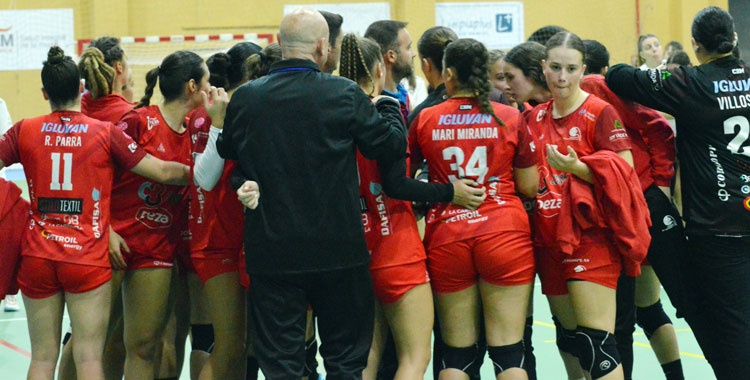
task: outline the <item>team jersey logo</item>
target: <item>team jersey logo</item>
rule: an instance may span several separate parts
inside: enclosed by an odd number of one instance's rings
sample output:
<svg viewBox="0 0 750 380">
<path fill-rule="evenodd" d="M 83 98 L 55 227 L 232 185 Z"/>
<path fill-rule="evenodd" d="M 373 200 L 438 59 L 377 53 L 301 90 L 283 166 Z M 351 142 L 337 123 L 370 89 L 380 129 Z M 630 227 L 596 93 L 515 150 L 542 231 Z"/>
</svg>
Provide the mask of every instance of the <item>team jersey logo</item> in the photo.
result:
<svg viewBox="0 0 750 380">
<path fill-rule="evenodd" d="M 156 118 L 154 118 L 147 116 L 147 129 L 150 130 L 155 127 L 159 125 L 160 121 Z"/>
<path fill-rule="evenodd" d="M 82 213 L 83 205 L 83 198 L 50 198 L 40 197 L 37 201 L 37 208 L 40 213 L 65 214 L 74 215 L 79 215 Z"/>
<path fill-rule="evenodd" d="M 169 228 L 172 224 L 172 216 L 170 212 L 163 208 L 142 207 L 138 209 L 135 219 L 150 229 L 160 229 Z"/>
<path fill-rule="evenodd" d="M 544 117 L 546 113 L 546 111 L 544 110 L 540 110 L 537 115 L 536 120 L 538 122 L 540 122 Z"/>
<path fill-rule="evenodd" d="M 619 120 L 615 120 L 614 127 L 614 129 L 624 129 L 624 128 L 621 124 Z"/>
<path fill-rule="evenodd" d="M 750 197 L 746 197 L 743 202 L 743 206 L 744 206 L 746 210 L 750 211 Z"/>
<path fill-rule="evenodd" d="M 569 137 L 565 138 L 565 140 L 574 140 L 581 141 L 581 131 L 579 127 L 575 126 L 569 129 Z"/>
<path fill-rule="evenodd" d="M 148 182 L 144 182 L 140 187 L 138 193 L 139 198 L 143 199 L 147 206 L 154 207 L 160 205 L 163 201 L 163 195 L 166 191 L 166 186 L 159 184 L 155 184 Z"/>
<path fill-rule="evenodd" d="M 197 119 L 196 120 L 194 123 L 194 127 L 197 128 L 201 128 L 205 123 L 205 118 L 203 117 L 201 117 Z"/>
</svg>

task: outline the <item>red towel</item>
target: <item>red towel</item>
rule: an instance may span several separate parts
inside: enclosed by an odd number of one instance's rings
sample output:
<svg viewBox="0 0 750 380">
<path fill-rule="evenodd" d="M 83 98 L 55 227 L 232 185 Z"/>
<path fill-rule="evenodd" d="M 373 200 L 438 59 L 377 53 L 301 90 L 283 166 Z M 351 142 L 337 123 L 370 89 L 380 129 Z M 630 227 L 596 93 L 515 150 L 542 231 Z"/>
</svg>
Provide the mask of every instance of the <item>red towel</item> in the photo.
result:
<svg viewBox="0 0 750 380">
<path fill-rule="evenodd" d="M 18 293 L 17 275 L 21 254 L 21 244 L 24 231 L 27 230 L 30 206 L 28 202 L 21 198 L 21 189 L 13 183 L 0 178 L 0 301 L 8 294 L 14 294 Z"/>
<path fill-rule="evenodd" d="M 579 159 L 589 166 L 594 180 L 594 186 L 572 175 L 565 185 L 568 189 L 562 192 L 568 196 L 563 202 L 558 224 L 558 241 L 562 252 L 571 255 L 580 243 L 581 233 L 588 229 L 596 227 L 611 230 L 613 239 L 612 243 L 621 256 L 627 274 L 634 277 L 640 275 L 640 264 L 646 257 L 651 239 L 649 228 L 651 226 L 650 215 L 636 172 L 625 160 L 614 152 L 603 150 Z"/>
</svg>

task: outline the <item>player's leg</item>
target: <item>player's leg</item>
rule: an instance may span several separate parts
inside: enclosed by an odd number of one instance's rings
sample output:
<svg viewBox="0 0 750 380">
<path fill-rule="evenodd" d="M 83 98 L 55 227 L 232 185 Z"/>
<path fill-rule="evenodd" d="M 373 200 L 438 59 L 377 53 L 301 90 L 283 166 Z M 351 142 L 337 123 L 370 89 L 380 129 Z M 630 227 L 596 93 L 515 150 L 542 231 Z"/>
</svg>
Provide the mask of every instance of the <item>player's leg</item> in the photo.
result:
<svg viewBox="0 0 750 380">
<path fill-rule="evenodd" d="M 203 369 L 206 367 L 214 345 L 214 332 L 209 313 L 209 308 L 203 284 L 196 273 L 186 273 L 186 283 L 189 295 L 189 308 L 190 336 L 191 348 L 189 360 L 189 366 L 190 378 L 194 380 L 198 379 Z"/>
<path fill-rule="evenodd" d="M 387 320 L 383 311 L 383 308 L 379 301 L 374 302 L 374 326 L 372 343 L 368 354 L 367 367 L 363 370 L 362 377 L 363 380 L 373 380 L 377 379 L 378 370 L 380 365 L 381 356 L 383 353 L 389 330 Z"/>
<path fill-rule="evenodd" d="M 240 379 L 245 371 L 245 365 L 237 363 L 243 363 L 246 351 L 246 340 L 245 291 L 240 284 L 238 272 L 234 271 L 215 276 L 206 281 L 203 291 L 208 313 L 213 326 L 214 334 L 214 343 L 208 364 L 201 373 L 201 379 Z M 211 371 L 205 374 L 207 367 Z"/>
<path fill-rule="evenodd" d="M 102 359 L 104 350 L 111 300 L 111 287 L 108 282 L 94 289 L 81 293 L 65 292 L 65 298 L 70 315 L 72 328 L 75 333 L 75 343 L 73 347 L 73 354 L 79 379 L 104 379 L 104 375 Z"/>
<path fill-rule="evenodd" d="M 123 337 L 124 326 L 123 315 L 122 284 L 126 272 L 122 270 L 112 270 L 111 290 L 112 288 L 110 315 L 103 359 L 105 378 L 109 380 L 121 380 L 123 376 L 126 353 Z"/>
<path fill-rule="evenodd" d="M 59 352 L 59 347 L 61 336 L 61 329 L 64 306 L 64 296 L 62 292 L 43 298 L 31 298 L 27 296 L 26 292 L 22 292 L 27 316 L 32 355 L 27 380 L 54 380 L 54 374 Z"/>
<path fill-rule="evenodd" d="M 62 343 L 62 350 L 58 366 L 58 380 L 73 380 L 77 379 L 77 373 L 73 356 L 73 347 L 72 330 L 70 330 L 63 336 Z"/>
<path fill-rule="evenodd" d="M 476 346 L 479 334 L 479 307 L 480 299 L 478 286 L 475 284 L 460 291 L 449 293 L 436 293 L 436 306 L 440 323 L 442 338 L 446 346 L 443 358 L 444 366 L 440 373 L 439 380 L 469 380 L 469 375 L 465 372 L 476 359 L 477 353 Z"/>
<path fill-rule="evenodd" d="M 636 313 L 636 318 L 639 325 L 644 331 L 651 344 L 657 359 L 662 366 L 666 366 L 665 371 L 670 373 L 668 380 L 679 379 L 683 378 L 682 374 L 678 344 L 674 328 L 670 319 L 663 309 L 660 299 L 661 287 L 658 279 L 652 267 L 648 265 L 641 265 L 642 274 L 635 279 L 636 289 L 635 295 Z"/>
<path fill-rule="evenodd" d="M 129 380 L 144 379 L 154 376 L 154 357 L 168 318 L 168 297 L 173 269 L 163 268 L 144 268 L 127 272 L 123 285 L 124 323 L 124 338 L 126 349 L 125 378 Z"/>
<path fill-rule="evenodd" d="M 398 368 L 394 380 L 402 380 L 423 378 L 431 357 L 430 345 L 434 314 L 433 298 L 430 284 L 424 283 L 412 288 L 394 303 L 384 305 L 383 309 L 394 338 L 398 360 Z M 426 273 L 423 262 L 418 263 L 423 268 L 421 273 Z"/>
</svg>

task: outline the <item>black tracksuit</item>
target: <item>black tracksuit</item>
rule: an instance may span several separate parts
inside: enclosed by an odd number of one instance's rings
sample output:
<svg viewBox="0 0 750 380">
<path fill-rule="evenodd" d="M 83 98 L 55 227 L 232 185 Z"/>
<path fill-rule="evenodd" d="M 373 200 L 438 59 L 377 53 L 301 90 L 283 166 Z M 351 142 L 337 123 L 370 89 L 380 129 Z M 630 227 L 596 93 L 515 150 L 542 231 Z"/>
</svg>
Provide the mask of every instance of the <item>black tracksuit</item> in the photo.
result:
<svg viewBox="0 0 750 380">
<path fill-rule="evenodd" d="M 607 83 L 611 90 L 623 97 L 634 100 L 648 107 L 672 114 L 676 117 L 678 157 L 681 167 L 684 216 L 688 241 L 688 249 L 683 260 L 689 280 L 686 284 L 689 301 L 682 312 L 691 326 L 718 379 L 749 379 L 750 375 L 750 150 L 748 139 L 750 133 L 750 69 L 735 57 L 728 56 L 697 67 L 682 67 L 672 70 L 654 70 L 643 71 L 624 65 L 615 65 L 607 72 Z"/>
<path fill-rule="evenodd" d="M 305 313 L 309 304 L 316 312 L 329 379 L 357 379 L 365 366 L 372 337 L 374 298 L 368 269 L 369 257 L 360 215 L 356 148 L 367 158 L 393 162 L 404 156 L 406 148 L 406 136 L 398 124 L 401 118 L 398 103 L 390 99 L 379 100 L 377 108 L 353 81 L 321 73 L 317 65 L 307 60 L 290 59 L 274 63 L 268 76 L 252 81 L 236 90 L 227 110 L 224 131 L 217 143 L 218 152 L 224 158 L 236 160 L 242 177 L 259 182 L 261 197 L 258 209 L 246 211 L 245 237 L 247 271 L 251 274 L 250 313 L 254 323 L 253 335 L 258 361 L 266 376 L 273 379 L 301 378 L 304 360 Z"/>
</svg>

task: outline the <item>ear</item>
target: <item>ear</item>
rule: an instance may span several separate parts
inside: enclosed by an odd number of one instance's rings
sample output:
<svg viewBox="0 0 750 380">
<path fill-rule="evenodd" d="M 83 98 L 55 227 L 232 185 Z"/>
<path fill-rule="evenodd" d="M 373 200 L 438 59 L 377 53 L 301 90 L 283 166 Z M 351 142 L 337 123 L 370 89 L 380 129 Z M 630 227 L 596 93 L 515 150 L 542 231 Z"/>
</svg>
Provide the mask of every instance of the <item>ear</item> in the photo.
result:
<svg viewBox="0 0 750 380">
<path fill-rule="evenodd" d="M 585 63 L 582 66 L 581 79 L 583 78 L 586 72 L 587 67 Z"/>
<path fill-rule="evenodd" d="M 49 101 L 49 96 L 45 89 L 42 86 L 41 90 L 43 95 L 43 98 L 47 101 Z"/>
<path fill-rule="evenodd" d="M 82 79 L 79 84 L 79 94 L 83 94 L 85 91 L 85 81 Z"/>
<path fill-rule="evenodd" d="M 187 89 L 189 93 L 191 93 L 196 92 L 198 87 L 197 86 L 195 79 L 190 79 L 187 83 Z"/>
<path fill-rule="evenodd" d="M 541 64 L 542 62 L 542 68 L 543 70 L 542 69 L 543 72 L 547 70 L 546 61 L 545 59 L 542 59 Z"/>
<path fill-rule="evenodd" d="M 700 44 L 693 38 L 691 38 L 691 43 L 693 47 L 694 52 L 698 52 L 700 48 Z"/>
<path fill-rule="evenodd" d="M 455 73 L 453 69 L 451 68 L 445 67 L 442 74 L 444 80 L 447 82 L 452 81 L 455 79 Z"/>
<path fill-rule="evenodd" d="M 118 62 L 115 62 L 113 67 L 115 70 L 117 75 L 119 75 L 123 74 L 124 70 L 123 64 L 121 62 L 117 61 Z"/>
<path fill-rule="evenodd" d="M 430 60 L 426 58 L 422 58 L 421 60 L 422 70 L 423 72 L 428 71 L 432 71 L 434 68 L 431 61 Z"/>
<path fill-rule="evenodd" d="M 388 50 L 384 56 L 384 62 L 387 64 L 393 64 L 397 61 L 398 57 L 398 53 L 392 50 Z"/>
<path fill-rule="evenodd" d="M 376 69 L 375 78 L 381 78 L 384 74 L 385 76 L 385 71 L 384 64 L 380 62 L 379 61 L 376 65 Z"/>
</svg>

